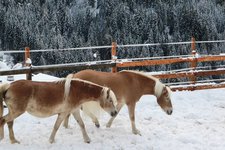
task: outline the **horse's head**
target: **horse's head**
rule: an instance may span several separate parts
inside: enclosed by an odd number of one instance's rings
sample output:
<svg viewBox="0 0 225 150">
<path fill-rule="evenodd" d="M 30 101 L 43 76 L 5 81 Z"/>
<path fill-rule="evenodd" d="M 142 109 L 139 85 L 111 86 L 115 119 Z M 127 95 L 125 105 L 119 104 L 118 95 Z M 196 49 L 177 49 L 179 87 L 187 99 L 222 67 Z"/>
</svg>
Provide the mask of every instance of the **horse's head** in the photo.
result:
<svg viewBox="0 0 225 150">
<path fill-rule="evenodd" d="M 100 101 L 100 106 L 107 112 L 112 116 L 115 116 L 117 113 L 116 104 L 117 106 L 117 99 L 113 91 L 110 89 L 106 87 L 104 87 L 102 93 L 103 95 L 101 100 Z"/>
<path fill-rule="evenodd" d="M 165 85 L 162 89 L 161 93 L 157 98 L 157 102 L 164 111 L 169 115 L 171 115 L 173 110 L 173 109 L 170 96 L 172 95 L 170 94 L 171 92 L 170 88 L 166 86 Z"/>
</svg>

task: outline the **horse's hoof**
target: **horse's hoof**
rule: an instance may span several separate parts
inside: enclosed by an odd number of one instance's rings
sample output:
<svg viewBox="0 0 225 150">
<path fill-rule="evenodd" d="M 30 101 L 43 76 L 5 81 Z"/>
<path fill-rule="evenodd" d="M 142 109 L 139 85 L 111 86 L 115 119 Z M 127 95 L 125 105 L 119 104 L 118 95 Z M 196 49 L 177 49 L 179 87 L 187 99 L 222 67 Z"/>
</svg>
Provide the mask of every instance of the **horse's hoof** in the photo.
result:
<svg viewBox="0 0 225 150">
<path fill-rule="evenodd" d="M 54 143 L 54 139 L 49 139 L 49 141 L 51 144 Z"/>
<path fill-rule="evenodd" d="M 111 126 L 110 122 L 109 124 L 108 122 L 106 125 L 107 128 L 110 128 Z"/>
<path fill-rule="evenodd" d="M 0 141 L 3 140 L 4 136 L 0 136 Z"/>
<path fill-rule="evenodd" d="M 98 129 L 100 126 L 100 124 L 95 124 L 95 125 Z"/>
<path fill-rule="evenodd" d="M 68 129 L 69 128 L 68 124 L 66 127 L 64 124 L 64 128 Z"/>
<path fill-rule="evenodd" d="M 15 139 L 11 141 L 11 144 L 17 144 L 15 143 L 19 144 L 21 143 L 17 140 Z"/>
<path fill-rule="evenodd" d="M 136 130 L 131 131 L 134 133 L 132 134 L 139 135 L 141 136 L 141 135 L 140 131 L 136 129 Z"/>
<path fill-rule="evenodd" d="M 90 141 L 85 142 L 89 144 L 90 144 Z"/>
<path fill-rule="evenodd" d="M 89 144 L 91 141 L 90 139 L 86 140 L 84 142 Z"/>
<path fill-rule="evenodd" d="M 64 128 L 68 129 L 69 127 L 70 126 L 66 123 L 63 124 Z"/>
</svg>

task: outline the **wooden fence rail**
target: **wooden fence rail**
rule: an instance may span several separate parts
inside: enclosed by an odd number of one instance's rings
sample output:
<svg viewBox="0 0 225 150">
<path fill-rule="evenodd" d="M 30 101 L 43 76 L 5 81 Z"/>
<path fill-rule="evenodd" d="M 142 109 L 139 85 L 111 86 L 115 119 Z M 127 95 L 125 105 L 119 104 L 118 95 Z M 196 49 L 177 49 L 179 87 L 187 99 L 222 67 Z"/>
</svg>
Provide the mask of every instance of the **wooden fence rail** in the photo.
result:
<svg viewBox="0 0 225 150">
<path fill-rule="evenodd" d="M 200 62 L 224 61 L 225 61 L 225 55 L 213 55 L 198 57 L 196 56 L 195 41 L 192 37 L 192 46 L 191 56 L 189 57 L 168 58 L 158 59 L 143 59 L 137 60 L 133 59 L 124 60 L 126 59 L 117 59 L 116 52 L 117 45 L 114 41 L 112 44 L 112 49 L 111 53 L 112 57 L 112 60 L 89 62 L 76 63 L 64 64 L 51 65 L 41 66 L 31 66 L 27 65 L 25 68 L 10 70 L 1 70 L 0 75 L 5 75 L 24 74 L 28 74 L 27 79 L 31 79 L 31 74 L 33 73 L 61 71 L 66 70 L 71 70 L 76 71 L 85 69 L 112 68 L 112 72 L 117 72 L 117 68 L 132 67 L 142 66 L 165 65 L 177 63 L 190 63 L 191 71 L 173 73 L 159 74 L 155 74 L 154 76 L 161 79 L 182 78 L 189 78 L 192 83 L 191 85 L 171 86 L 172 91 L 191 90 L 196 90 L 216 88 L 225 88 L 225 84 L 213 84 L 203 85 L 195 84 L 197 77 L 203 76 L 220 75 L 225 75 L 225 69 L 213 70 L 196 70 L 197 64 Z M 25 48 L 26 59 L 30 57 L 30 54 L 27 53 L 29 48 Z"/>
<path fill-rule="evenodd" d="M 161 79 L 165 79 L 178 78 L 189 78 L 193 76 L 197 77 L 204 76 L 218 75 L 225 74 L 225 69 L 222 69 L 218 70 L 213 70 L 197 71 L 181 72 L 175 73 L 159 74 L 155 74 L 154 76 Z"/>
<path fill-rule="evenodd" d="M 171 90 L 175 92 L 176 91 L 190 91 L 199 90 L 212 89 L 221 88 L 225 88 L 225 84 L 209 84 L 207 85 L 195 85 L 183 86 L 171 87 Z"/>
<path fill-rule="evenodd" d="M 38 73 L 43 72 L 41 73 L 48 72 L 60 71 L 67 70 L 74 70 L 74 71 L 86 69 L 91 69 L 106 68 L 115 67 L 116 65 L 116 63 L 110 60 L 108 61 L 97 61 L 93 63 L 88 62 L 80 63 L 75 63 L 63 64 L 51 65 L 39 66 L 35 66 L 25 67 L 20 69 L 6 70 L 0 70 L 0 75 L 7 75 L 24 74 Z"/>
<path fill-rule="evenodd" d="M 212 56 L 205 56 L 197 58 L 195 57 L 179 58 L 165 59 L 149 60 L 134 61 L 128 62 L 121 61 L 121 64 L 119 61 L 116 65 L 116 66 L 121 68 L 124 67 L 129 67 L 144 66 L 161 65 L 171 64 L 176 63 L 182 63 L 187 62 L 191 63 L 195 62 L 196 63 L 201 62 L 218 61 L 223 61 L 225 60 L 225 56 L 216 55 L 216 56 L 214 55 L 210 55 Z"/>
</svg>

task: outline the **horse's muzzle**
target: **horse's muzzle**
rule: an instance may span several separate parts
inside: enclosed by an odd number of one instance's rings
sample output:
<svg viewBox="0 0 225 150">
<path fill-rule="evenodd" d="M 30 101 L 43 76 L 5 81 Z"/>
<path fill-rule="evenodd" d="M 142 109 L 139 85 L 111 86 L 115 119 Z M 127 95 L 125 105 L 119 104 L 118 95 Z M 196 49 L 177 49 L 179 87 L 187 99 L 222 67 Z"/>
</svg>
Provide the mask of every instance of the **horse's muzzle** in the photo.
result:
<svg viewBox="0 0 225 150">
<path fill-rule="evenodd" d="M 113 111 L 112 113 L 111 111 L 111 116 L 113 117 L 117 115 L 118 112 L 117 111 Z"/>
<path fill-rule="evenodd" d="M 169 115 L 171 115 L 173 111 L 172 109 L 168 109 L 167 111 L 166 109 L 166 113 Z"/>
</svg>

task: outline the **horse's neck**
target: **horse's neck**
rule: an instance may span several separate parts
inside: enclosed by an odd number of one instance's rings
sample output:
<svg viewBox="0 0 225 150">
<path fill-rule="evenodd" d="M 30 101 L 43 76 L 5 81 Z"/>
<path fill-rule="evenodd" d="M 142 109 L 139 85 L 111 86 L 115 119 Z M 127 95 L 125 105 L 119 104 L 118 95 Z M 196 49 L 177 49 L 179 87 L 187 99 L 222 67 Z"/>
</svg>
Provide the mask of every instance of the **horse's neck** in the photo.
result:
<svg viewBox="0 0 225 150">
<path fill-rule="evenodd" d="M 102 87 L 94 85 L 94 84 L 85 83 L 77 81 L 72 81 L 71 84 L 72 82 L 71 87 L 72 85 L 71 93 L 73 93 L 73 96 L 76 97 L 77 97 L 77 101 L 79 100 L 83 102 L 93 101 L 97 101 L 98 99 L 101 95 L 102 91 Z"/>
<path fill-rule="evenodd" d="M 141 76 L 139 82 L 139 88 L 140 88 L 139 92 L 141 96 L 144 95 L 155 95 L 155 83 L 156 83 L 155 79 L 151 79 L 151 78 L 145 76 Z"/>
<path fill-rule="evenodd" d="M 157 80 L 157 79 L 151 76 L 147 76 L 146 74 L 140 72 L 132 71 L 121 71 L 120 73 L 127 75 L 124 77 L 126 78 L 130 78 L 134 79 L 130 81 L 134 81 L 128 84 L 128 88 L 130 86 L 134 88 L 135 89 L 133 94 L 135 95 L 135 93 L 137 97 L 140 97 L 144 95 L 154 95 L 155 93 L 155 89 L 154 91 L 155 84 Z M 132 85 L 129 85 L 130 84 Z"/>
</svg>

